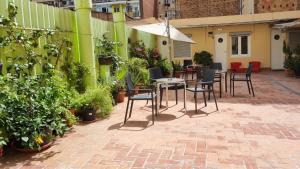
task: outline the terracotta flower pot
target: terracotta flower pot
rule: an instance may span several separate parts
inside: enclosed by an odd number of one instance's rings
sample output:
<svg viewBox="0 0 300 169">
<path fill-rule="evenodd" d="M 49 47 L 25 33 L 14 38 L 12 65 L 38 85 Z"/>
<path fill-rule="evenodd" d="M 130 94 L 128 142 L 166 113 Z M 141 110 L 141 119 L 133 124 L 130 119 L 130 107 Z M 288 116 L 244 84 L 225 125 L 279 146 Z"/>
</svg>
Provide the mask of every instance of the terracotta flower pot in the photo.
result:
<svg viewBox="0 0 300 169">
<path fill-rule="evenodd" d="M 76 114 L 77 110 L 74 108 L 69 109 L 69 110 L 74 116 Z"/>
<path fill-rule="evenodd" d="M 117 98 L 117 102 L 120 103 L 124 102 L 124 100 L 126 93 L 126 92 L 122 90 L 120 91 L 119 92 Z"/>
<path fill-rule="evenodd" d="M 53 145 L 54 141 L 50 141 L 42 145 L 40 149 L 35 149 L 25 148 L 19 147 L 18 148 L 17 143 L 14 142 L 13 145 L 14 149 L 19 152 L 26 153 L 35 153 L 43 151 L 49 148 Z"/>
<path fill-rule="evenodd" d="M 285 72 L 286 76 L 291 77 L 295 76 L 295 72 L 293 70 L 289 69 L 285 69 Z"/>
<path fill-rule="evenodd" d="M 4 151 L 3 147 L 0 147 L 0 157 L 3 157 L 4 155 Z"/>
</svg>

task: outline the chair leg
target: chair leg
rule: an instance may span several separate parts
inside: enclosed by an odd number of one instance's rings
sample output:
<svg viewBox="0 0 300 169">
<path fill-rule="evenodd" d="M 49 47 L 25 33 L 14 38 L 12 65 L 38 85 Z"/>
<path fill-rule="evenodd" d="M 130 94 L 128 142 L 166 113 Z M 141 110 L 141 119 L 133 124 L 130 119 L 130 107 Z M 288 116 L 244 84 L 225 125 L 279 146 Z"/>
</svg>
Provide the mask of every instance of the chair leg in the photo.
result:
<svg viewBox="0 0 300 169">
<path fill-rule="evenodd" d="M 208 99 L 210 102 L 211 90 L 210 86 L 209 85 L 208 88 L 208 92 L 209 90 L 208 95 Z"/>
<path fill-rule="evenodd" d="M 220 99 L 222 96 L 222 88 L 221 79 L 220 77 L 219 88 L 220 92 L 219 90 L 220 93 Z"/>
<path fill-rule="evenodd" d="M 195 105 L 195 113 L 198 113 L 197 108 L 197 92 L 194 93 Z"/>
<path fill-rule="evenodd" d="M 232 80 L 230 78 L 230 95 L 232 91 Z"/>
<path fill-rule="evenodd" d="M 161 87 L 160 92 L 160 107 L 162 105 L 163 93 L 163 89 Z"/>
<path fill-rule="evenodd" d="M 234 79 L 232 82 L 233 94 L 234 97 L 235 93 L 234 95 L 235 92 L 235 88 Z"/>
<path fill-rule="evenodd" d="M 218 107 L 216 99 L 215 94 L 213 87 L 212 86 L 212 91 L 215 103 L 217 111 L 218 111 Z"/>
<path fill-rule="evenodd" d="M 176 106 L 178 103 L 178 93 L 177 84 L 175 87 L 176 102 Z"/>
<path fill-rule="evenodd" d="M 131 118 L 132 111 L 134 99 L 133 101 L 132 99 L 131 104 L 130 111 L 129 118 Z"/>
<path fill-rule="evenodd" d="M 247 85 L 249 94 L 251 94 L 249 82 L 247 79 L 246 83 L 247 81 Z"/>
<path fill-rule="evenodd" d="M 124 125 L 126 123 L 127 119 L 128 110 L 129 108 L 129 104 L 130 100 L 128 98 L 127 104 L 125 116 L 124 121 Z"/>
<path fill-rule="evenodd" d="M 153 102 L 154 98 L 151 99 L 152 107 L 152 122 L 154 125 L 154 100 Z"/>
<path fill-rule="evenodd" d="M 203 92 L 203 96 L 205 105 L 206 108 L 207 105 L 206 96 L 205 92 Z"/>
<path fill-rule="evenodd" d="M 156 96 L 155 98 L 155 104 L 156 116 L 158 115 L 158 100 Z"/>
<path fill-rule="evenodd" d="M 250 83 L 253 96 L 254 98 L 255 96 L 255 95 L 252 83 L 252 82 L 250 78 Z"/>
</svg>

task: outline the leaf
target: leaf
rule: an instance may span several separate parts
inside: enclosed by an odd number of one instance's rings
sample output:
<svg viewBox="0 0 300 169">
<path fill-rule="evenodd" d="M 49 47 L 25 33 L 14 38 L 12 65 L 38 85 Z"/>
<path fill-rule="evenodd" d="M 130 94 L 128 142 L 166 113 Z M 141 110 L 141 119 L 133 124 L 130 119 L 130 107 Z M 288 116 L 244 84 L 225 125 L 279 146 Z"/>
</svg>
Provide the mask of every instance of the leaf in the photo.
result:
<svg viewBox="0 0 300 169">
<path fill-rule="evenodd" d="M 21 139 L 23 140 L 21 141 L 28 142 L 29 138 L 27 137 L 22 137 Z"/>
</svg>

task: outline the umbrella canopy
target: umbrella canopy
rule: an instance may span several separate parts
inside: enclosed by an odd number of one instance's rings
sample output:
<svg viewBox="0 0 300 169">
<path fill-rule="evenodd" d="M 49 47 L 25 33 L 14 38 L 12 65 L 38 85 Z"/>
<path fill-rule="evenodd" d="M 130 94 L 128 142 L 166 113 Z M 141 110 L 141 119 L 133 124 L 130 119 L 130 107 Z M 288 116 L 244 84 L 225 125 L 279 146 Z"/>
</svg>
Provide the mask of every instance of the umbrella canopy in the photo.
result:
<svg viewBox="0 0 300 169">
<path fill-rule="evenodd" d="M 272 27 L 275 28 L 283 29 L 288 28 L 300 28 L 300 20 L 296 20 L 296 21 L 285 23 L 280 24 L 276 24 Z"/>
<path fill-rule="evenodd" d="M 151 24 L 136 26 L 132 27 L 132 28 L 140 31 L 145 32 L 156 35 L 166 37 L 168 37 L 167 29 L 167 25 L 164 23 L 154 23 L 156 24 Z M 182 33 L 178 30 L 172 26 L 170 24 L 170 38 L 173 40 L 177 41 L 181 41 L 191 43 L 195 43 L 195 42 L 184 34 Z"/>
</svg>

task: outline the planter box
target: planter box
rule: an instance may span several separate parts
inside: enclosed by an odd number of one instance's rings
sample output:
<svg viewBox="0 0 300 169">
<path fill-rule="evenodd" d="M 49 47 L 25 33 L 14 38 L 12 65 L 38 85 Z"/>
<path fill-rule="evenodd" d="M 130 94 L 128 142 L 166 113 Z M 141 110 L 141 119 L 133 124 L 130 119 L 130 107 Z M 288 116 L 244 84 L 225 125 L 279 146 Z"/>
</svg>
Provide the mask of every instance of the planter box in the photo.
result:
<svg viewBox="0 0 300 169">
<path fill-rule="evenodd" d="M 98 57 L 98 61 L 100 65 L 111 65 L 113 62 L 113 57 L 99 56 Z"/>
<path fill-rule="evenodd" d="M 126 93 L 125 91 L 119 91 L 117 98 L 117 102 L 120 103 L 124 102 L 124 100 Z"/>
</svg>

